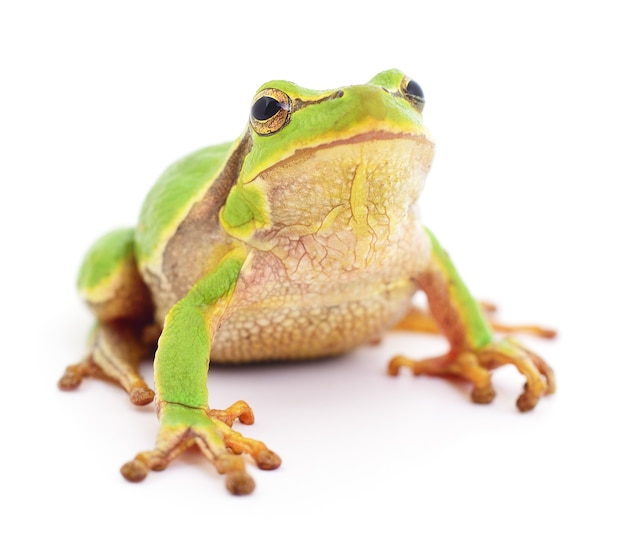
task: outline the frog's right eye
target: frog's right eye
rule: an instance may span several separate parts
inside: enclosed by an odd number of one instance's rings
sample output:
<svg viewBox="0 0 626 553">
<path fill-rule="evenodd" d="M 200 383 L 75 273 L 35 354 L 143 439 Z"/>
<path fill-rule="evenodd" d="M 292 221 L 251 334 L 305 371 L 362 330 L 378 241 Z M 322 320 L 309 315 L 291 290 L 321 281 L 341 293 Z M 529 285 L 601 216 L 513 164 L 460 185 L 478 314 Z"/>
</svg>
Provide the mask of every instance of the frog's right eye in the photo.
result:
<svg viewBox="0 0 626 553">
<path fill-rule="evenodd" d="M 265 136 L 274 133 L 278 131 L 288 124 L 291 116 L 291 100 L 287 94 L 280 90 L 272 88 L 268 88 L 257 93 L 253 100 L 250 115 L 250 122 L 252 127 L 257 134 Z"/>
</svg>

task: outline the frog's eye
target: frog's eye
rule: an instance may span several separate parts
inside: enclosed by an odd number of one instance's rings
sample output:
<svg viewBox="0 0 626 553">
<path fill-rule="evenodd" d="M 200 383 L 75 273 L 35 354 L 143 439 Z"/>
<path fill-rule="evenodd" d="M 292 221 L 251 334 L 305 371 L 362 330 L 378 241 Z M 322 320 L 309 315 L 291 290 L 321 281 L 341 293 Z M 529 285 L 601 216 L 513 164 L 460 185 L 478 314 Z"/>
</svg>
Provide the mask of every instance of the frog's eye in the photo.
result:
<svg viewBox="0 0 626 553">
<path fill-rule="evenodd" d="M 250 114 L 250 122 L 253 129 L 260 135 L 269 135 L 278 131 L 288 124 L 291 116 L 291 100 L 287 94 L 280 90 L 272 88 L 261 90 L 254 98 Z"/>
<path fill-rule="evenodd" d="M 406 77 L 402 80 L 401 89 L 403 93 L 409 102 L 413 104 L 416 109 L 421 113 L 424 105 L 424 94 L 419 84 L 415 81 Z"/>
</svg>

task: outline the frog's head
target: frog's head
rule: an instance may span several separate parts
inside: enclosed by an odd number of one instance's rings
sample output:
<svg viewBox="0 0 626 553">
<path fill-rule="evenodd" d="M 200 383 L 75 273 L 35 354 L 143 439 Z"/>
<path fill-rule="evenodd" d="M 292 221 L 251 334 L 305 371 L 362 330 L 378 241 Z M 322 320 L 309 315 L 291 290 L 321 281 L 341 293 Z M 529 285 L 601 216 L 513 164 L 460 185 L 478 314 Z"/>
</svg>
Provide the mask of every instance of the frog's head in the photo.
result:
<svg viewBox="0 0 626 553">
<path fill-rule="evenodd" d="M 300 233 L 317 232 L 334 225 L 362 227 L 358 232 L 370 232 L 362 226 L 391 225 L 411 213 L 421 191 L 434 154 L 434 144 L 422 121 L 424 96 L 418 84 L 397 70 L 388 70 L 377 75 L 366 84 L 325 91 L 305 89 L 287 81 L 271 81 L 261 86 L 253 98 L 248 127 L 241 142 L 246 148 L 237 185 L 232 190 L 223 213 L 223 220 L 233 233 L 243 238 L 258 230 L 275 226 L 297 228 Z"/>
</svg>

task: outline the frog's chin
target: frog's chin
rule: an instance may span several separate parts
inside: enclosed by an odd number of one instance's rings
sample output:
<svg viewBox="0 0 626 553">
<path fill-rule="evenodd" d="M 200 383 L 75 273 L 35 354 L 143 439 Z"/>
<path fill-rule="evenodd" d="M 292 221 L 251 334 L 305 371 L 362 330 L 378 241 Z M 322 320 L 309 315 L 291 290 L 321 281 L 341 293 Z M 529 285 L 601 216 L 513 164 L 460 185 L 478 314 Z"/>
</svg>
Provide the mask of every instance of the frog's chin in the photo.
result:
<svg viewBox="0 0 626 553">
<path fill-rule="evenodd" d="M 421 192 L 434 155 L 434 143 L 425 135 L 395 134 L 373 131 L 342 140 L 338 140 L 319 147 L 302 149 L 260 174 L 254 182 L 263 189 L 267 204 L 269 218 L 273 227 L 298 229 L 301 234 L 351 229 L 357 235 L 388 235 L 396 225 L 410 217 Z"/>
</svg>

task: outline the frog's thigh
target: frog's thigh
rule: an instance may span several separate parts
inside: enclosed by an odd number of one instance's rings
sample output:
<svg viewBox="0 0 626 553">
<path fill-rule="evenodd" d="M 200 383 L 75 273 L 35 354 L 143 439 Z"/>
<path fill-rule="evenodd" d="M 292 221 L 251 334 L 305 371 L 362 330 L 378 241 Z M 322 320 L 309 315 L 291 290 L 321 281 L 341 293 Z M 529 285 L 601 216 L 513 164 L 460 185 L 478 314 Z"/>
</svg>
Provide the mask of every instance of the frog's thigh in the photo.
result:
<svg viewBox="0 0 626 553">
<path fill-rule="evenodd" d="M 78 286 L 81 295 L 97 318 L 98 323 L 92 338 L 88 354 L 84 360 L 67 368 L 58 385 L 63 389 L 75 389 L 84 376 L 106 376 L 122 386 L 129 394 L 132 402 L 139 405 L 151 402 L 155 395 L 138 373 L 140 361 L 149 351 L 151 344 L 146 344 L 144 337 L 145 331 L 152 323 L 152 304 L 149 292 L 136 267 L 134 252 L 134 232 L 130 229 L 122 229 L 107 234 L 96 243 L 87 254 L 80 272 Z"/>
<path fill-rule="evenodd" d="M 119 229 L 109 233 L 96 242 L 88 252 L 81 267 L 78 280 L 79 293 L 86 302 L 98 320 L 103 323 L 121 319 L 128 319 L 138 321 L 148 321 L 152 319 L 153 307 L 149 290 L 139 274 L 134 251 L 134 229 Z"/>
</svg>

